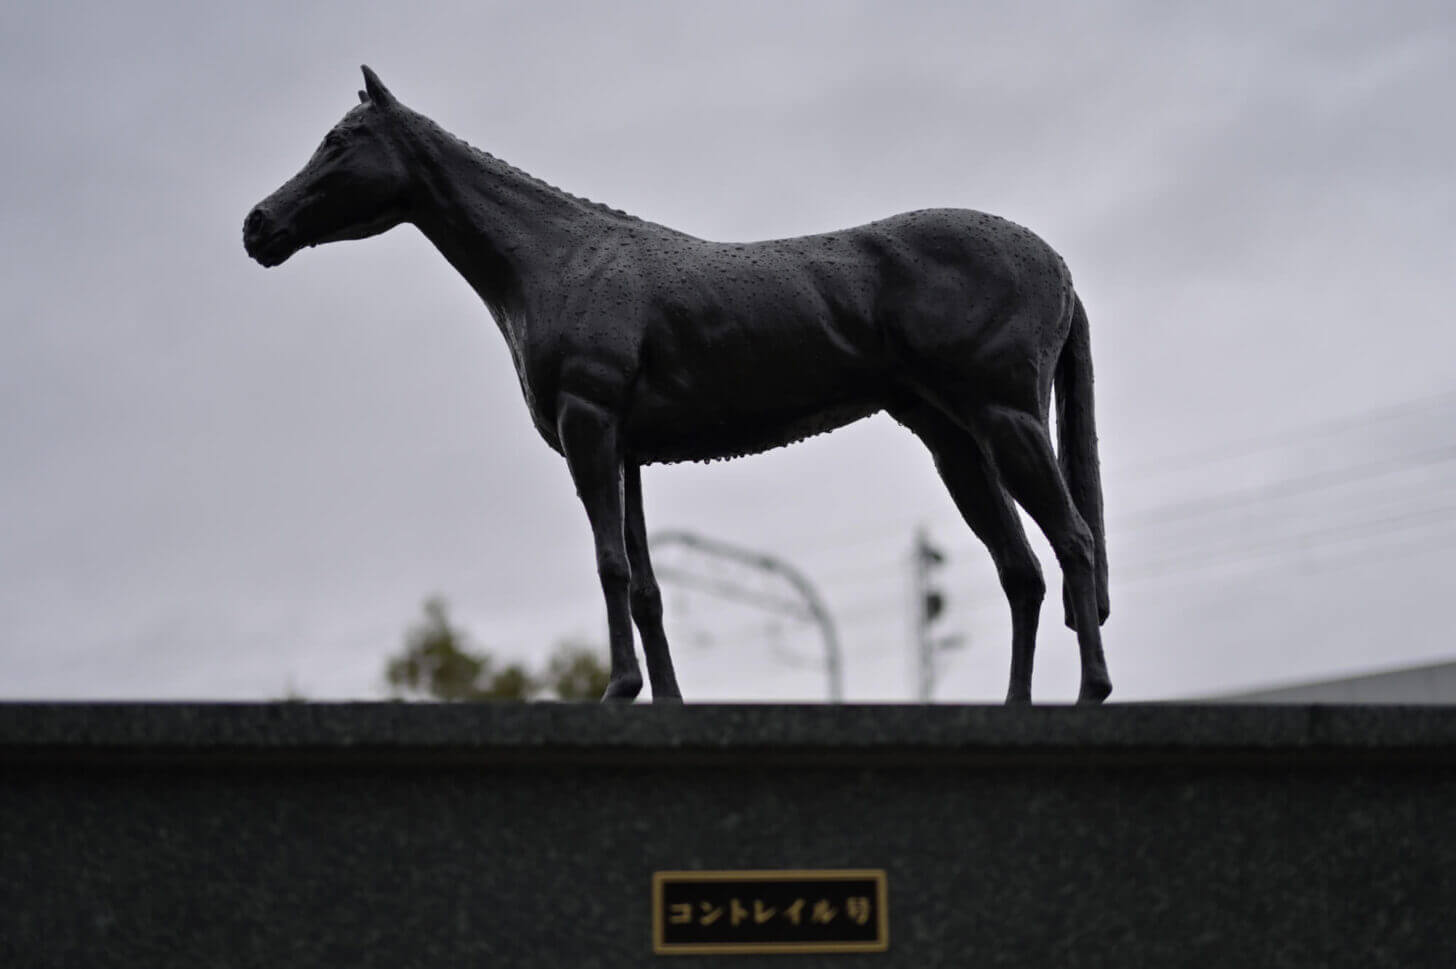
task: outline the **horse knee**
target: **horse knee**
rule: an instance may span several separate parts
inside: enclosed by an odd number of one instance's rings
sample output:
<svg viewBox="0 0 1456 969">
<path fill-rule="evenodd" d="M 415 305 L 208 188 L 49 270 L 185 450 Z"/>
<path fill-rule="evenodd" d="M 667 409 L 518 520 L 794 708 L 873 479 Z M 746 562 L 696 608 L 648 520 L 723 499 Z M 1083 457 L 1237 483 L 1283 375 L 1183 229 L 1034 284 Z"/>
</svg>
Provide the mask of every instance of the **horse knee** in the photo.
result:
<svg viewBox="0 0 1456 969">
<path fill-rule="evenodd" d="M 597 556 L 597 571 L 603 587 L 607 589 L 618 588 L 629 585 L 632 574 L 629 561 L 624 552 L 611 549 L 599 549 Z"/>
<path fill-rule="evenodd" d="M 1047 589 L 1041 570 L 1031 563 L 1025 566 L 1004 569 L 1000 574 L 1001 584 L 1004 592 L 1013 607 L 1037 609 L 1043 603 Z"/>
<path fill-rule="evenodd" d="M 1078 517 L 1074 517 L 1065 535 L 1059 537 L 1054 550 L 1063 569 L 1069 575 L 1074 573 L 1080 578 L 1083 574 L 1091 578 L 1095 576 L 1095 543 L 1090 528 Z"/>
<path fill-rule="evenodd" d="M 632 583 L 630 590 L 631 611 L 635 621 L 639 623 L 656 623 L 661 621 L 663 613 L 662 598 L 658 584 L 654 581 L 647 583 Z"/>
<path fill-rule="evenodd" d="M 1099 585 L 1097 581 L 1095 566 L 1095 545 L 1090 529 L 1078 518 L 1072 529 L 1056 550 L 1063 572 L 1063 589 L 1064 623 L 1070 629 L 1080 631 L 1077 616 L 1077 600 L 1080 595 L 1091 594 L 1094 603 L 1099 601 Z M 1099 624 L 1105 617 L 1099 615 Z"/>
<path fill-rule="evenodd" d="M 1106 623 L 1110 614 L 1110 601 L 1108 593 L 1103 584 L 1094 574 L 1094 578 L 1097 608 L 1097 619 L 1099 627 Z M 1078 626 L 1075 616 L 1075 602 L 1073 589 L 1070 583 L 1064 581 L 1063 594 L 1065 624 L 1069 629 L 1077 630 Z"/>
</svg>

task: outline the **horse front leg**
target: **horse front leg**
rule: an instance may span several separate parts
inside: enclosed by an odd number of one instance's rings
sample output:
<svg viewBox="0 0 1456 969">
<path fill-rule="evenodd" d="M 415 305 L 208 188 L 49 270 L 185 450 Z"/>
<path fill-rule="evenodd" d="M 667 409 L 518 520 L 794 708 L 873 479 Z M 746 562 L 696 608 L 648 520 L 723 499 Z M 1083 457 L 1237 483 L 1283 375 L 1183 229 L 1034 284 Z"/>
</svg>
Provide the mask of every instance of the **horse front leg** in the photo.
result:
<svg viewBox="0 0 1456 969">
<path fill-rule="evenodd" d="M 630 585 L 631 612 L 642 640 L 654 702 L 681 701 L 682 695 L 677 683 L 663 624 L 663 610 L 661 593 L 651 565 L 644 518 L 640 466 L 629 458 L 624 464 L 626 542 L 631 574 Z"/>
<path fill-rule="evenodd" d="M 610 679 L 603 699 L 633 700 L 641 690 L 642 677 L 634 648 L 629 595 L 631 572 L 625 541 L 623 459 L 618 421 L 604 409 L 582 399 L 565 396 L 558 410 L 557 428 L 562 448 L 579 497 L 585 508 L 593 534 L 597 567 L 606 603 L 610 646 Z"/>
</svg>

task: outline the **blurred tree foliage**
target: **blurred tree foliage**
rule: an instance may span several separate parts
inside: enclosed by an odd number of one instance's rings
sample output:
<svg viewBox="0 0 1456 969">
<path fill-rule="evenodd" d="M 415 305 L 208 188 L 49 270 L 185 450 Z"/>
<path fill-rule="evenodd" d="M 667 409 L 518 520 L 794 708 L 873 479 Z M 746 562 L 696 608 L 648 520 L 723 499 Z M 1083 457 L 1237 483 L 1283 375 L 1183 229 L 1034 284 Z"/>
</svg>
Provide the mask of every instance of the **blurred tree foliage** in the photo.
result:
<svg viewBox="0 0 1456 969">
<path fill-rule="evenodd" d="M 394 695 L 446 701 L 526 701 L 548 693 L 562 700 L 596 700 L 603 694 L 610 674 L 597 657 L 599 652 L 580 644 L 564 643 L 549 660 L 543 673 L 536 675 L 517 662 L 498 667 L 491 654 L 473 648 L 465 631 L 450 622 L 446 601 L 436 596 L 424 602 L 424 617 L 408 629 L 402 653 L 387 660 L 386 679 Z"/>
<path fill-rule="evenodd" d="M 598 700 L 605 692 L 610 674 L 599 658 L 600 651 L 579 643 L 562 643 L 549 659 L 546 667 L 545 678 L 558 698 L 564 701 Z"/>
</svg>

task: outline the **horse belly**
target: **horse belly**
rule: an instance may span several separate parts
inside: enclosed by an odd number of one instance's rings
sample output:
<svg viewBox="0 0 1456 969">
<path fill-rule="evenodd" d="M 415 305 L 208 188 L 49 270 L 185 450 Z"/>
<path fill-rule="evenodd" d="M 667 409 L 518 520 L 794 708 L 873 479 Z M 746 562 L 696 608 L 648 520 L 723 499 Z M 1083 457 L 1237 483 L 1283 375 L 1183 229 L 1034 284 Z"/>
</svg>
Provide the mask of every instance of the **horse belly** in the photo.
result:
<svg viewBox="0 0 1456 969">
<path fill-rule="evenodd" d="M 700 356 L 696 364 L 669 371 L 645 366 L 636 386 L 626 424 L 631 449 L 644 463 L 724 459 L 762 452 L 840 427 L 882 409 L 882 383 L 876 366 L 865 358 L 807 340 L 785 342 L 774 351 L 759 353 L 726 346 Z"/>
<path fill-rule="evenodd" d="M 649 403 L 635 411 L 628 423 L 628 446 L 634 457 L 642 463 L 665 463 L 722 460 L 760 453 L 830 431 L 883 410 L 881 399 L 876 398 L 844 400 L 803 409 L 778 408 L 754 414 L 736 413 L 729 415 L 711 410 L 657 409 Z"/>
<path fill-rule="evenodd" d="M 864 417 L 881 408 L 884 358 L 878 332 L 872 321 L 873 288 L 864 284 L 870 268 L 843 243 L 831 249 L 809 239 L 737 246 L 707 244 L 695 257 L 673 267 L 672 286 L 663 290 L 648 312 L 627 426 L 634 451 L 653 461 L 707 460 L 752 454 L 787 444 Z"/>
</svg>

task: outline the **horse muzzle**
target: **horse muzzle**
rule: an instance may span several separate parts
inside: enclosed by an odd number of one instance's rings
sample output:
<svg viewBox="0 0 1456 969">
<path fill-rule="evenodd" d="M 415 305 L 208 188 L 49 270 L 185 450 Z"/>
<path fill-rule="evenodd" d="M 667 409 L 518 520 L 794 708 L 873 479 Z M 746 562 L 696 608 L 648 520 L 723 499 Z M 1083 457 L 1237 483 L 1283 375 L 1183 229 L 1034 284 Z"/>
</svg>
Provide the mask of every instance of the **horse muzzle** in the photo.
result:
<svg viewBox="0 0 1456 969">
<path fill-rule="evenodd" d="M 243 242 L 247 254 L 265 268 L 276 266 L 287 260 L 298 248 L 289 229 L 275 225 L 260 205 L 254 208 L 245 219 L 243 226 Z"/>
</svg>

